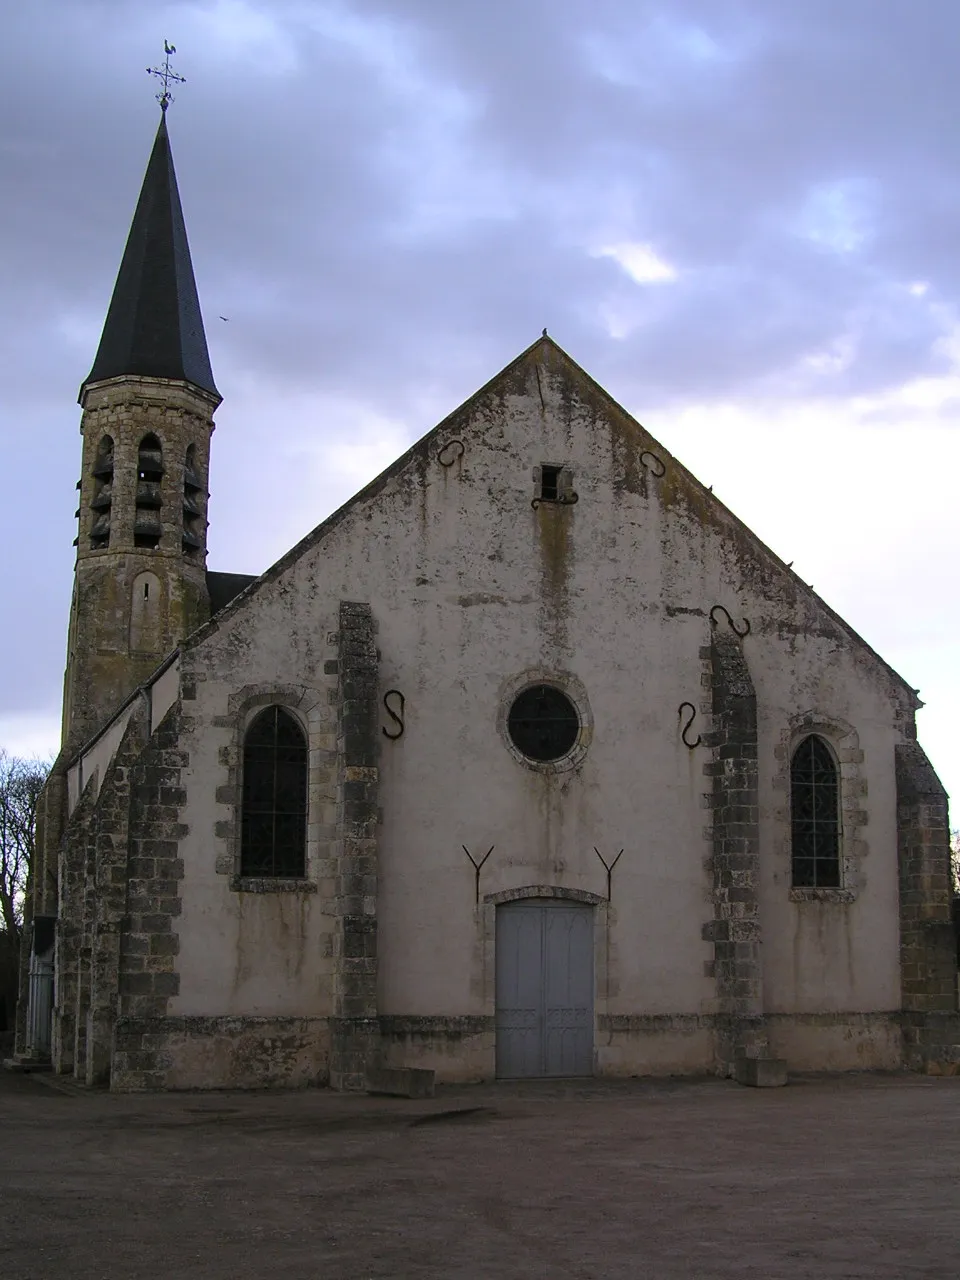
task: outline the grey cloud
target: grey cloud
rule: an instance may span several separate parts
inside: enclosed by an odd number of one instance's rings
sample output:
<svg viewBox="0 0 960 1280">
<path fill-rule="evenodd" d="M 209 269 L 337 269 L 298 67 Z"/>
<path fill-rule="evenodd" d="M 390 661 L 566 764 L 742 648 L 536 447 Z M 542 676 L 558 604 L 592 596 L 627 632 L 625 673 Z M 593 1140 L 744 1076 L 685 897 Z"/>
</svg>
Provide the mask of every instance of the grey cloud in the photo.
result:
<svg viewBox="0 0 960 1280">
<path fill-rule="evenodd" d="M 386 362 L 390 387 L 422 377 L 419 348 L 428 364 L 442 359 L 432 339 L 454 330 L 476 336 L 514 316 L 530 338 L 545 320 L 587 360 L 610 342 L 598 315 L 607 295 L 626 292 L 643 322 L 619 347 L 622 361 L 655 396 L 709 394 L 763 378 L 838 339 L 859 303 L 857 360 L 834 390 L 873 386 L 939 367 L 931 349 L 938 329 L 922 305 L 905 307 L 898 324 L 877 282 L 932 277 L 941 301 L 956 302 L 957 236 L 950 219 L 955 184 L 941 102 L 956 95 L 945 48 L 960 26 L 949 4 L 928 6 L 944 18 L 939 40 L 892 4 L 779 6 L 714 3 L 564 5 L 497 3 L 459 11 L 441 3 L 367 3 L 350 10 L 371 22 L 414 88 L 392 82 L 380 62 L 311 29 L 299 4 L 263 6 L 296 52 L 296 70 L 258 72 L 256 54 L 227 65 L 201 48 L 189 54 L 199 66 L 173 115 L 172 132 L 206 311 L 241 317 L 227 338 L 248 367 L 308 384 L 319 375 L 346 387 L 356 377 L 358 347 Z M 91 148 L 92 113 L 60 107 L 57 119 L 35 129 L 37 153 L 47 148 L 35 233 L 60 246 L 62 301 L 93 317 L 102 315 L 148 144 L 116 93 L 117 128 Z M 800 239 L 796 223 L 811 188 L 853 178 L 871 187 L 865 244 L 845 256 Z M 589 256 L 569 233 L 618 221 L 624 235 L 652 241 L 683 273 L 683 287 L 642 289 Z M 443 177 L 465 207 L 422 234 L 411 233 L 421 200 L 443 197 Z M 625 83 L 604 79 L 587 50 L 601 37 L 636 79 Z M 685 55 L 678 29 L 700 30 L 720 51 L 713 60 Z M 447 174 L 430 177 L 430 132 L 447 140 Z M 463 104 L 444 119 L 444 94 Z"/>
</svg>

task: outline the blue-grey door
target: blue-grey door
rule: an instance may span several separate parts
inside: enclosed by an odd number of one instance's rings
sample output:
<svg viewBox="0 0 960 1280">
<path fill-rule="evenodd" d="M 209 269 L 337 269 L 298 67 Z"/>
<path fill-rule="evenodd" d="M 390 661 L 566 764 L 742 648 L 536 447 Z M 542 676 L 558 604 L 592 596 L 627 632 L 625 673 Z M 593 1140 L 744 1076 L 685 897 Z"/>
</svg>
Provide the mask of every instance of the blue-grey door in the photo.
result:
<svg viewBox="0 0 960 1280">
<path fill-rule="evenodd" d="M 497 907 L 496 934 L 496 1067 L 499 1078 L 586 1076 L 593 1074 L 593 958 L 594 908 L 586 904 L 554 899 L 524 899 Z"/>
</svg>

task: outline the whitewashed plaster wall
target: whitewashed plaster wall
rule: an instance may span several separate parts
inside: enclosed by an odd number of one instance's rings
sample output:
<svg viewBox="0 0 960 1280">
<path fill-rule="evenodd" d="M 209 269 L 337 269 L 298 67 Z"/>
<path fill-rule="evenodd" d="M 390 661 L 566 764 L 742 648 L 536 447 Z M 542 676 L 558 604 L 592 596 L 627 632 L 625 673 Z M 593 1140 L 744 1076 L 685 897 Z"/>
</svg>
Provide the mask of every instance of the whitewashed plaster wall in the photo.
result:
<svg viewBox="0 0 960 1280">
<path fill-rule="evenodd" d="M 323 891 L 310 895 L 237 893 L 221 869 L 233 849 L 217 828 L 235 816 L 215 795 L 228 781 L 223 759 L 236 731 L 225 723 L 230 696 L 245 685 L 298 685 L 327 697 L 337 681 L 325 675 L 340 598 L 370 602 L 379 628 L 382 691 L 396 687 L 406 696 L 404 735 L 382 743 L 379 916 L 380 1002 L 382 1013 L 450 1015 L 487 1012 L 492 993 L 483 972 L 473 872 L 461 845 L 478 857 L 494 846 L 479 881 L 481 896 L 526 885 L 559 885 L 604 894 L 607 881 L 594 847 L 608 859 L 625 850 L 613 876 L 606 991 L 598 993 L 609 1013 L 693 1013 L 713 1011 L 712 947 L 701 940 L 701 926 L 713 916 L 704 746 L 690 752 L 679 739 L 678 706 L 687 699 L 699 708 L 692 734 L 707 730 L 704 649 L 710 642 L 709 610 L 718 603 L 753 624 L 744 646 L 759 704 L 765 998 L 772 1010 L 889 1009 L 898 1003 L 893 751 L 908 713 L 908 696 L 891 674 L 651 438 L 545 342 L 443 424 L 437 433 L 296 548 L 185 648 L 184 679 L 195 673 L 197 698 L 190 705 L 187 837 L 180 937 L 181 994 L 170 1010 L 181 1013 L 322 1013 L 328 1011 L 329 903 Z M 864 842 L 854 903 L 790 902 L 787 797 L 775 752 L 802 712 L 856 727 L 862 752 Z M 589 745 L 576 769 L 542 773 L 519 763 L 502 739 L 497 717 L 523 676 L 569 681 L 589 725 Z M 578 503 L 533 508 L 532 468 L 546 462 L 572 468 Z"/>
</svg>

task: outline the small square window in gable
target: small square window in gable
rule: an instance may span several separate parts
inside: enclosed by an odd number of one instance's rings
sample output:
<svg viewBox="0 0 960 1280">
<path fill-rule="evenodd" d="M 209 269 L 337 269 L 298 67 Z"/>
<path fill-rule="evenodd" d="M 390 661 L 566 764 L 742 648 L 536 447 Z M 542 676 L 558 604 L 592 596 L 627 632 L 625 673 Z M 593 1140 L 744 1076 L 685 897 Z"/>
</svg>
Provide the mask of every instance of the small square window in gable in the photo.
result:
<svg viewBox="0 0 960 1280">
<path fill-rule="evenodd" d="M 578 497 L 573 488 L 573 474 L 570 469 L 554 464 L 544 463 L 533 469 L 534 484 L 536 491 L 533 504 L 547 503 L 570 504 L 577 502 Z"/>
</svg>

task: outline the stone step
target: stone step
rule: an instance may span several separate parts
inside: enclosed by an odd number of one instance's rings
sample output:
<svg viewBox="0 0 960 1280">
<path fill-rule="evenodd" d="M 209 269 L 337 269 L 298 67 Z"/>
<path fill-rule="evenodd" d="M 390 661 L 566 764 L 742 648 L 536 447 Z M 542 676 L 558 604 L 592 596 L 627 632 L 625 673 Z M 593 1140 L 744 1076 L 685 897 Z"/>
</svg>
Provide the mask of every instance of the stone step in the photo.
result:
<svg viewBox="0 0 960 1280">
<path fill-rule="evenodd" d="M 736 1059 L 734 1070 L 734 1079 L 740 1084 L 753 1087 L 781 1087 L 787 1085 L 787 1065 L 785 1060 L 773 1058 L 753 1058 L 742 1056 Z"/>
<path fill-rule="evenodd" d="M 18 1073 L 52 1072 L 52 1063 L 48 1060 L 14 1056 L 3 1060 L 2 1065 L 3 1069 Z"/>
<path fill-rule="evenodd" d="M 368 1070 L 366 1091 L 371 1094 L 377 1094 L 410 1098 L 426 1098 L 434 1096 L 435 1074 L 433 1070 L 409 1068 L 405 1069 L 383 1068 Z"/>
</svg>

